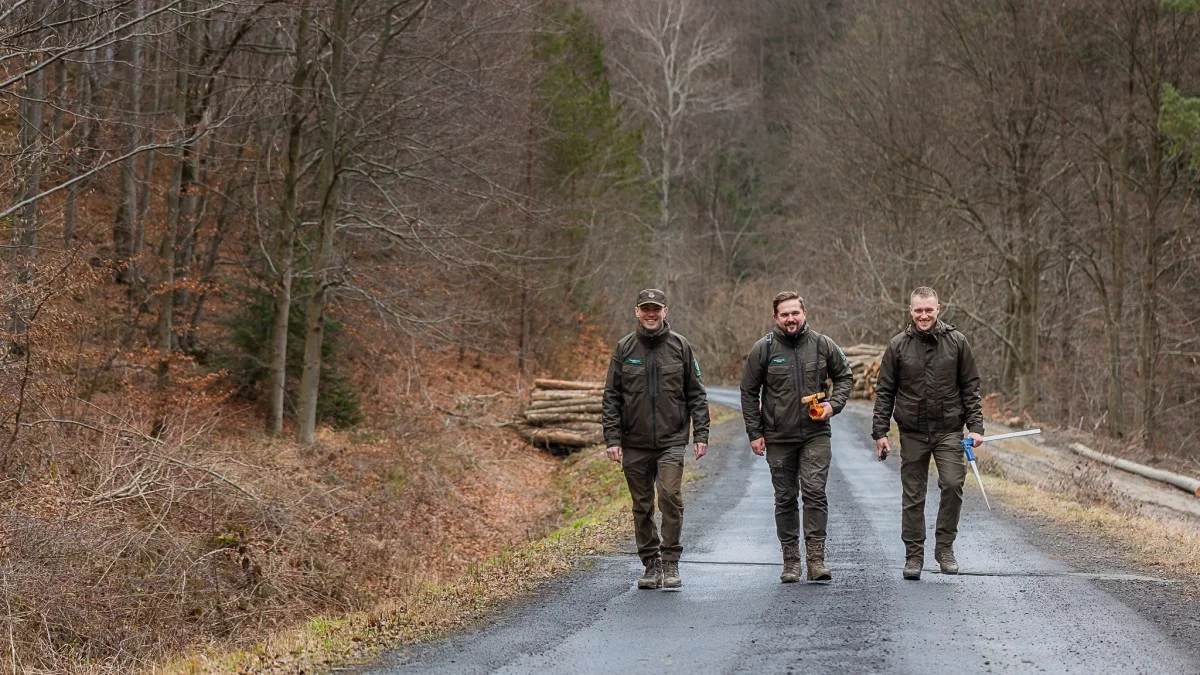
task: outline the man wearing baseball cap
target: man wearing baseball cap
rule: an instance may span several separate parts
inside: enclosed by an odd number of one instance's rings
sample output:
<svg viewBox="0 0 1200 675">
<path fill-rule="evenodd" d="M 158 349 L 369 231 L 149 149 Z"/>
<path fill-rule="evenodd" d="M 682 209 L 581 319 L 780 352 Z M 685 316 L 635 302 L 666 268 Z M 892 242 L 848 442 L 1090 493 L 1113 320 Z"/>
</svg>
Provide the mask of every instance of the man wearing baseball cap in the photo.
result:
<svg viewBox="0 0 1200 675">
<path fill-rule="evenodd" d="M 698 362 L 688 341 L 667 326 L 667 295 L 657 288 L 639 292 L 635 312 L 638 322 L 636 329 L 618 341 L 611 360 L 603 398 L 603 425 L 608 458 L 621 462 L 631 496 L 638 553 L 646 569 L 637 583 L 638 589 L 680 588 L 679 560 L 682 549 L 680 538 L 683 511 L 682 484 L 684 453 L 691 436 L 696 460 L 706 454 L 709 428 L 707 399 Z M 656 489 L 662 517 L 661 535 L 654 522 Z"/>
</svg>

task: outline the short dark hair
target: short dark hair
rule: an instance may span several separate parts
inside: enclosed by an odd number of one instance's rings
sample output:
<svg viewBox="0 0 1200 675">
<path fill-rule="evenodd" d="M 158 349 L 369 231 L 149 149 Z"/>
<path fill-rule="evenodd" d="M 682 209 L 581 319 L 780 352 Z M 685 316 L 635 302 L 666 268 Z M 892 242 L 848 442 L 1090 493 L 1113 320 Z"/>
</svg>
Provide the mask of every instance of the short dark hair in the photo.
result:
<svg viewBox="0 0 1200 675">
<path fill-rule="evenodd" d="M 917 297 L 928 297 L 934 299 L 935 302 L 938 302 L 938 297 L 936 291 L 930 287 L 924 286 L 916 288 L 910 295 L 910 302 Z"/>
<path fill-rule="evenodd" d="M 799 300 L 802 311 L 806 311 L 806 307 L 804 299 L 795 291 L 782 291 L 773 297 L 773 314 L 778 315 L 778 307 L 782 302 L 793 299 Z"/>
</svg>

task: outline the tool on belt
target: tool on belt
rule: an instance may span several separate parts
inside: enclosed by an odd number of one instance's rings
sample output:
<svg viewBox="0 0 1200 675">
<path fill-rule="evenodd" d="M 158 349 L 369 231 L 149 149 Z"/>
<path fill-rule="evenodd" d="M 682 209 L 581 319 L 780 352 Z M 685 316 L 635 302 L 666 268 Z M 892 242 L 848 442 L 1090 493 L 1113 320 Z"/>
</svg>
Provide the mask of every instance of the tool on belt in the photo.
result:
<svg viewBox="0 0 1200 675">
<path fill-rule="evenodd" d="M 974 440 L 968 437 L 962 439 L 961 443 L 968 462 L 976 478 L 988 508 L 991 510 L 990 504 L 983 486 L 982 480 L 976 464 L 976 459 L 974 454 L 971 449 L 974 444 Z M 992 441 L 1001 440 L 1037 434 L 1041 434 L 1041 428 L 982 437 L 982 441 Z"/>
</svg>

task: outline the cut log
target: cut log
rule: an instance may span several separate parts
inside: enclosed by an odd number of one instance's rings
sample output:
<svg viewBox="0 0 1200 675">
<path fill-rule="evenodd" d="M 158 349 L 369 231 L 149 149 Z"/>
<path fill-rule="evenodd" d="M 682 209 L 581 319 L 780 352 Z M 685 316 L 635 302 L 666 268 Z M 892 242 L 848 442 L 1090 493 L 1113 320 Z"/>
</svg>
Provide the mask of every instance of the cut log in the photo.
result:
<svg viewBox="0 0 1200 675">
<path fill-rule="evenodd" d="M 535 390 L 530 397 L 532 401 L 544 401 L 567 400 L 582 398 L 602 398 L 604 390 Z"/>
<path fill-rule="evenodd" d="M 859 344 L 843 349 L 843 352 L 847 357 L 868 355 L 881 356 L 886 349 L 886 345 Z"/>
<path fill-rule="evenodd" d="M 604 386 L 603 382 L 572 381 L 548 379 L 535 379 L 534 386 L 539 389 L 556 390 L 603 390 Z"/>
<path fill-rule="evenodd" d="M 602 413 L 602 406 L 600 403 L 590 403 L 575 405 L 559 406 L 544 408 L 526 408 L 525 414 L 539 414 L 537 415 L 560 413 Z"/>
<path fill-rule="evenodd" d="M 535 412 L 536 413 L 527 413 L 523 416 L 529 424 L 547 425 L 560 424 L 567 422 L 589 422 L 595 424 L 601 424 L 600 412 L 591 414 L 580 412 L 558 413 L 547 414 Z"/>
<path fill-rule="evenodd" d="M 601 398 L 590 398 L 546 401 L 533 401 L 525 410 L 534 410 L 555 409 L 574 408 L 582 406 L 587 407 L 601 407 L 603 402 Z"/>
<path fill-rule="evenodd" d="M 556 445 L 574 447 L 584 447 L 602 442 L 600 435 L 583 433 L 564 429 L 520 426 L 517 429 L 519 434 L 529 442 L 536 445 Z"/>
<path fill-rule="evenodd" d="M 603 434 L 603 425 L 599 422 L 569 421 L 555 422 L 553 426 L 574 431 L 595 434 Z"/>
<path fill-rule="evenodd" d="M 1200 497 L 1200 479 L 1150 467 L 1108 454 L 1098 452 L 1078 443 L 1071 443 L 1068 447 L 1075 452 L 1089 458 L 1141 476 L 1169 484 Z"/>
</svg>

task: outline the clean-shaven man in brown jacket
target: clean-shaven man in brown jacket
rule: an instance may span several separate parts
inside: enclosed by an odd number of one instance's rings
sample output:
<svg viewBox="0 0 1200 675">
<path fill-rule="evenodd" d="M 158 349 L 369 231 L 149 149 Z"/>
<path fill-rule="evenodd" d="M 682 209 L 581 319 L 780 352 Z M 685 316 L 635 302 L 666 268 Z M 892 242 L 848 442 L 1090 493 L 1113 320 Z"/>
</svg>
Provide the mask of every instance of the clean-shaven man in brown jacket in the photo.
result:
<svg viewBox="0 0 1200 675">
<path fill-rule="evenodd" d="M 706 454 L 709 429 L 709 411 L 699 363 L 688 341 L 667 325 L 667 298 L 660 289 L 646 289 L 639 293 L 635 310 L 638 327 L 618 342 L 611 359 L 603 397 L 603 424 L 608 458 L 621 462 L 631 495 L 638 553 L 646 569 L 637 583 L 638 589 L 677 588 L 682 585 L 679 570 L 683 510 L 682 485 L 684 454 L 690 436 L 694 442 L 694 455 L 697 460 Z M 662 520 L 661 535 L 654 522 L 656 489 Z"/>
<path fill-rule="evenodd" d="M 935 534 L 935 558 L 944 574 L 957 574 L 960 569 L 952 549 L 958 530 L 966 468 L 961 444 L 964 426 L 977 447 L 982 443 L 984 432 L 980 392 L 980 378 L 971 349 L 962 333 L 938 319 L 941 307 L 934 289 L 920 286 L 910 296 L 911 322 L 905 330 L 892 338 L 882 358 L 876 388 L 872 432 L 879 460 L 885 460 L 891 450 L 888 434 L 893 415 L 901 435 L 902 535 L 906 550 L 903 578 L 919 580 L 923 566 L 926 531 L 924 515 L 930 457 L 937 465 L 940 499 Z"/>
</svg>

